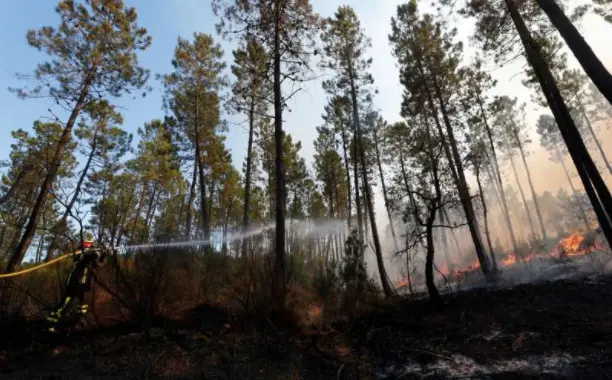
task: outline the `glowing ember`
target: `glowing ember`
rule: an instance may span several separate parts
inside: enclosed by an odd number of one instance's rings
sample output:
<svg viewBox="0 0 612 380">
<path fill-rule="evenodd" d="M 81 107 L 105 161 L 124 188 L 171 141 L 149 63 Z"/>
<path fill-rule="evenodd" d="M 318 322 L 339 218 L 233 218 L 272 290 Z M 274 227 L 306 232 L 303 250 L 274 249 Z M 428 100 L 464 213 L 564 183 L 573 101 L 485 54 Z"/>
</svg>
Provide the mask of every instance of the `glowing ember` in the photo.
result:
<svg viewBox="0 0 612 380">
<path fill-rule="evenodd" d="M 404 288 L 408 286 L 408 280 L 405 278 L 402 279 L 402 280 L 398 282 L 395 286 L 397 288 Z"/>
<path fill-rule="evenodd" d="M 507 266 L 513 265 L 517 262 L 517 258 L 515 253 L 514 252 L 510 252 L 507 257 L 503 260 L 502 261 L 502 265 Z"/>
</svg>

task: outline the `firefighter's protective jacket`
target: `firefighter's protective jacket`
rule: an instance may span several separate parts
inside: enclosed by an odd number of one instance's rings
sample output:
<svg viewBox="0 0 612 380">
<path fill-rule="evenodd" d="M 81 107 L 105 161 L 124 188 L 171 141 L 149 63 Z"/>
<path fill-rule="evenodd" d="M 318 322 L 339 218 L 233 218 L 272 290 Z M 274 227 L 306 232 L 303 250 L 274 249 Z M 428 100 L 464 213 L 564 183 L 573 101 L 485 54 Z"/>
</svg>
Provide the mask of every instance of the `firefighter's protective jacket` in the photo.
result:
<svg viewBox="0 0 612 380">
<path fill-rule="evenodd" d="M 82 287 L 89 289 L 91 285 L 91 270 L 96 268 L 104 262 L 104 256 L 99 254 L 101 253 L 96 250 L 87 250 L 74 262 L 69 276 L 66 282 L 66 287 L 69 289 L 73 289 L 77 287 Z"/>
</svg>

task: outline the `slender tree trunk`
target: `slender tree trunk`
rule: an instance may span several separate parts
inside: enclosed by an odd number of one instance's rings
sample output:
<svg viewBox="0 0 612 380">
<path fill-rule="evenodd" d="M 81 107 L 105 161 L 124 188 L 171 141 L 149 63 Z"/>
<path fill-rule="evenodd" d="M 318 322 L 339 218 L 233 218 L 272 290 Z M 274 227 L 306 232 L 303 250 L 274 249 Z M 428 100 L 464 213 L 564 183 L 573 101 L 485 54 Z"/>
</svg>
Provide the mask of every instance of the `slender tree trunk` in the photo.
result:
<svg viewBox="0 0 612 380">
<path fill-rule="evenodd" d="M 455 229 L 451 229 L 451 237 L 452 239 L 458 254 L 462 255 L 462 249 L 457 238 L 456 234 Z M 445 222 L 445 224 L 450 225 L 450 219 L 447 212 L 445 208 L 442 208 L 442 214 L 444 218 Z"/>
<path fill-rule="evenodd" d="M 274 61 L 273 75 L 274 77 L 274 101 L 275 129 L 276 199 L 275 205 L 276 213 L 276 224 L 275 247 L 276 256 L 275 265 L 275 273 L 276 307 L 279 311 L 284 308 L 285 300 L 285 290 L 284 292 L 286 266 L 285 251 L 285 173 L 283 155 L 283 148 L 284 138 L 282 118 L 281 59 L 281 11 L 282 1 L 275 0 L 274 51 L 273 49 Z"/>
<path fill-rule="evenodd" d="M 398 252 L 400 251 L 393 222 L 393 220 L 390 208 L 389 199 L 387 194 L 386 183 L 385 185 L 384 175 L 381 162 L 379 144 L 377 132 L 378 131 L 374 130 L 374 139 L 377 163 L 379 171 L 382 191 L 383 193 L 383 197 L 386 210 L 389 221 L 389 225 L 391 232 L 394 244 L 395 251 Z"/>
<path fill-rule="evenodd" d="M 351 231 L 352 217 L 352 203 L 350 175 L 349 163 L 348 156 L 348 139 L 346 135 L 346 127 L 343 122 L 340 122 L 341 128 L 343 151 L 343 155 L 345 167 L 347 187 L 347 204 L 348 214 L 347 218 L 348 230 Z"/>
<path fill-rule="evenodd" d="M 444 258 L 447 269 L 450 274 L 454 270 L 452 262 L 450 258 L 450 253 L 448 237 L 447 233 L 446 228 L 440 228 L 440 240 L 442 241 L 442 245 L 444 250 Z M 441 225 L 445 225 L 443 216 L 442 212 L 442 208 L 438 208 L 438 218 Z"/>
<path fill-rule="evenodd" d="M 195 139 L 194 143 L 195 147 L 195 155 L 199 177 L 201 206 L 202 220 L 202 227 L 204 235 L 204 240 L 210 240 L 210 224 L 208 203 L 206 195 L 206 183 L 200 145 L 201 141 L 199 115 L 199 111 L 200 107 L 198 94 L 196 92 L 195 101 L 195 121 L 194 125 Z"/>
<path fill-rule="evenodd" d="M 466 219 L 480 265 L 482 271 L 485 276 L 488 276 L 490 270 L 489 265 L 478 227 L 476 223 L 476 218 L 471 199 L 468 185 L 466 180 L 460 155 L 458 151 L 453 129 L 446 111 L 446 107 L 439 85 L 435 76 L 433 78 L 434 87 L 446 128 L 448 137 L 448 144 L 446 142 L 440 126 L 439 132 L 447 151 L 448 159 L 451 163 L 454 161 L 456 181 Z M 433 100 L 432 103 L 432 111 L 436 116 L 436 111 L 433 107 Z M 449 144 L 452 152 L 452 157 L 448 151 Z"/>
<path fill-rule="evenodd" d="M 156 211 L 160 195 L 161 195 L 161 191 L 159 191 L 159 185 L 156 185 L 153 190 L 150 201 L 145 218 L 145 229 L 144 231 L 145 235 L 143 239 L 144 241 L 148 241 L 151 224 Z"/>
<path fill-rule="evenodd" d="M 437 306 L 442 306 L 442 300 L 438 291 L 435 285 L 433 273 L 433 267 L 435 250 L 434 246 L 433 237 L 433 218 L 429 218 L 426 227 L 426 234 L 427 248 L 425 269 L 426 285 L 430 298 L 433 304 Z M 435 211 L 434 216 L 435 218 Z"/>
<path fill-rule="evenodd" d="M 491 129 L 484 108 L 482 99 L 479 94 L 477 98 L 484 122 L 490 149 L 493 157 L 492 164 L 495 174 L 494 181 L 496 181 L 499 187 L 500 196 L 504 214 L 504 218 L 507 225 L 511 240 L 513 249 L 516 253 L 518 247 L 514 230 L 510 216 L 509 210 L 505 193 L 500 169 L 494 142 L 492 130 Z"/>
<path fill-rule="evenodd" d="M 612 104 L 612 76 L 601 61 L 596 55 L 575 26 L 560 7 L 555 0 L 537 0 L 537 2 L 555 27 L 557 29 L 580 64 L 590 78 L 607 100 Z"/>
<path fill-rule="evenodd" d="M 541 54 L 540 48 L 531 35 L 525 23 L 516 6 L 512 0 L 504 0 L 524 46 L 528 60 L 532 66 L 541 86 L 542 90 L 553 113 L 558 126 L 586 190 L 601 227 L 609 244 L 612 245 L 612 196 L 596 167 L 584 143 L 558 88 L 551 71 Z"/>
<path fill-rule="evenodd" d="M 194 168 L 192 177 L 192 181 L 190 186 L 190 190 L 186 207 L 187 211 L 186 212 L 186 226 L 185 237 L 188 241 L 191 237 L 192 227 L 192 206 L 194 202 L 195 198 L 195 188 L 197 180 L 198 166 L 197 156 L 194 160 Z"/>
<path fill-rule="evenodd" d="M 386 297 L 392 297 L 393 291 L 389 283 L 387 274 L 384 265 L 382 250 L 378 233 L 373 207 L 373 201 L 368 180 L 365 156 L 362 139 L 357 100 L 357 91 L 354 79 L 354 75 L 350 59 L 348 62 L 348 75 L 350 80 L 353 115 L 353 120 L 356 130 L 359 155 L 363 179 L 363 183 L 365 194 L 365 203 L 368 210 L 373 241 L 381 283 Z"/>
<path fill-rule="evenodd" d="M 488 211 L 483 192 L 480 175 L 480 167 L 477 162 L 475 166 L 475 171 L 477 183 L 482 204 L 483 208 L 483 217 L 485 230 L 485 234 L 490 254 L 492 261 L 493 271 L 498 271 L 496 255 L 492 245 L 489 227 L 488 220 Z"/>
<path fill-rule="evenodd" d="M 519 180 L 518 174 L 512 153 L 509 146 L 506 143 L 506 146 L 513 171 L 517 185 L 524 207 L 526 215 L 527 216 L 531 233 L 531 237 L 530 241 L 536 238 L 536 234 L 533 221 L 529 209 L 523 189 Z"/>
<path fill-rule="evenodd" d="M 134 237 L 135 239 L 136 228 L 142 212 L 142 208 L 144 207 L 144 199 L 145 201 L 148 186 L 148 182 L 144 182 L 142 188 L 142 190 L 139 202 L 137 207 L 136 212 L 132 226 L 132 230 L 130 234 L 130 240 L 132 244 L 135 243 Z"/>
<path fill-rule="evenodd" d="M 578 203 L 582 219 L 588 231 L 591 231 L 590 225 L 585 211 L 581 204 L 578 201 L 577 191 L 576 190 L 571 179 L 569 172 L 564 162 L 562 154 L 558 144 L 555 144 L 555 148 L 558 156 L 562 165 L 563 169 L 569 184 L 574 198 Z"/>
<path fill-rule="evenodd" d="M 66 124 L 58 143 L 52 159 L 48 166 L 46 175 L 42 182 L 39 192 L 33 207 L 27 224 L 24 233 L 11 256 L 7 265 L 7 272 L 13 272 L 18 265 L 20 265 L 34 237 L 38 224 L 39 219 L 44 209 L 45 204 L 57 173 L 62 163 L 62 159 L 67 145 L 70 141 L 72 137 L 72 130 L 77 118 L 85 105 L 92 79 L 91 75 L 87 75 L 84 85 Z"/>
<path fill-rule="evenodd" d="M 89 155 L 80 177 L 75 188 L 73 195 L 60 220 L 53 228 L 54 233 L 46 253 L 45 262 L 47 262 L 53 258 L 54 251 L 58 248 L 58 242 L 57 230 L 65 228 L 67 219 L 71 212 L 80 194 L 83 183 L 86 177 L 97 148 L 98 138 L 98 129 L 96 129 L 93 136 L 90 154 Z"/>
<path fill-rule="evenodd" d="M 249 133 L 247 150 L 245 184 L 244 201 L 243 222 L 242 253 L 242 257 L 245 258 L 248 256 L 248 238 L 244 238 L 244 234 L 248 233 L 249 225 L 250 199 L 251 185 L 252 161 L 252 152 L 254 129 L 254 115 L 255 101 L 252 97 L 249 113 Z"/>
<path fill-rule="evenodd" d="M 528 165 L 526 159 L 522 143 L 521 143 L 518 135 L 515 130 L 515 136 L 521 156 L 526 172 L 528 181 L 534 202 L 535 207 L 538 220 L 540 224 L 543 238 L 547 240 L 547 233 L 541 212 L 537 195 L 534 188 L 530 170 Z"/>
<path fill-rule="evenodd" d="M 363 244 L 364 240 L 363 219 L 362 212 L 362 208 L 360 196 L 359 185 L 358 165 L 357 140 L 357 134 L 354 130 L 353 147 L 353 172 L 355 192 L 356 214 L 357 212 L 358 237 Z"/>
<path fill-rule="evenodd" d="M 597 147 L 608 170 L 611 175 L 612 173 L 612 167 L 600 142 L 594 130 L 591 122 L 587 115 L 584 107 L 580 101 L 579 106 L 581 110 L 582 115 L 586 122 L 593 139 Z"/>
</svg>

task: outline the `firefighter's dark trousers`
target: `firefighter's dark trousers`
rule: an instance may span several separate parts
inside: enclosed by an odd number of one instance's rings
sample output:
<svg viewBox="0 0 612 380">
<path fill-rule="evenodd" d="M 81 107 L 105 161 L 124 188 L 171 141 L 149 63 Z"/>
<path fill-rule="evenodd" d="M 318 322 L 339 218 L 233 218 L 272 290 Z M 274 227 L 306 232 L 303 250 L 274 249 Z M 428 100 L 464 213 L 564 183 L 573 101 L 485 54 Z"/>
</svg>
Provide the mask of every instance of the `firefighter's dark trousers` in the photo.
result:
<svg viewBox="0 0 612 380">
<path fill-rule="evenodd" d="M 51 313 L 47 318 L 49 325 L 48 332 L 56 332 L 59 323 L 65 315 L 72 308 L 76 306 L 76 314 L 79 320 L 87 313 L 88 306 L 85 302 L 85 293 L 87 289 L 85 285 L 79 284 L 66 289 L 66 293 L 59 307 Z"/>
</svg>

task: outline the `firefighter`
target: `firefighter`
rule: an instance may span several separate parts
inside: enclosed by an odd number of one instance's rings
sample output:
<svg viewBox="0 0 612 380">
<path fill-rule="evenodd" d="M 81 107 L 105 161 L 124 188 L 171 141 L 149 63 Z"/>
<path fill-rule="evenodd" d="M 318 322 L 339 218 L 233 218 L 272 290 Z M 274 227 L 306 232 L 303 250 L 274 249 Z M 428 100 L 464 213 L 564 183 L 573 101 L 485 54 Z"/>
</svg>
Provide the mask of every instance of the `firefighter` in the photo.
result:
<svg viewBox="0 0 612 380">
<path fill-rule="evenodd" d="M 82 253 L 79 258 L 74 263 L 66 282 L 65 294 L 59 307 L 48 316 L 47 320 L 50 324 L 48 331 L 52 333 L 57 332 L 57 326 L 64 316 L 66 312 L 76 305 L 77 309 L 76 313 L 78 317 L 77 323 L 87 312 L 88 306 L 85 300 L 85 292 L 89 290 L 91 286 L 92 270 L 97 268 L 100 264 L 104 263 L 107 252 L 104 250 L 96 249 L 92 241 L 86 241 L 82 243 Z"/>
</svg>

